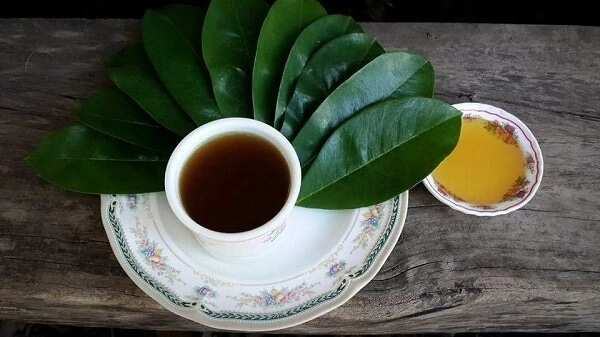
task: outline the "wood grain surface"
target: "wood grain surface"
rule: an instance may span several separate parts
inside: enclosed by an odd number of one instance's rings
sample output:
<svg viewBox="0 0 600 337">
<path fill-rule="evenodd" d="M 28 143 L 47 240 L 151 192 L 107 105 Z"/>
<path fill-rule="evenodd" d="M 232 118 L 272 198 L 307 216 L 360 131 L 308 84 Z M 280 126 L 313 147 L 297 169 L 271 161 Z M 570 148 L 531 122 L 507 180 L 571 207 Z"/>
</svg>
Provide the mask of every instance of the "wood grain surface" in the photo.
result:
<svg viewBox="0 0 600 337">
<path fill-rule="evenodd" d="M 531 128 L 540 143 L 545 159 L 545 176 L 536 197 L 524 208 L 507 216 L 484 218 L 463 215 L 440 204 L 419 185 L 411 193 L 408 219 L 399 243 L 375 280 L 343 306 L 319 319 L 285 331 L 297 333 L 402 333 L 488 331 L 600 331 L 600 27 L 488 25 L 482 24 L 374 24 L 364 25 L 387 48 L 419 52 L 430 58 L 436 70 L 436 96 L 451 103 L 473 101 L 497 105 L 518 116 Z M 173 315 L 151 300 L 128 279 L 114 258 L 100 222 L 98 197 L 64 192 L 38 179 L 23 163 L 23 158 L 44 135 L 73 121 L 72 112 L 78 102 L 109 82 L 101 65 L 108 56 L 139 36 L 139 22 L 134 20 L 26 19 L 1 19 L 0 30 L 0 318 L 35 322 L 174 330 L 205 330 L 202 326 Z"/>
</svg>

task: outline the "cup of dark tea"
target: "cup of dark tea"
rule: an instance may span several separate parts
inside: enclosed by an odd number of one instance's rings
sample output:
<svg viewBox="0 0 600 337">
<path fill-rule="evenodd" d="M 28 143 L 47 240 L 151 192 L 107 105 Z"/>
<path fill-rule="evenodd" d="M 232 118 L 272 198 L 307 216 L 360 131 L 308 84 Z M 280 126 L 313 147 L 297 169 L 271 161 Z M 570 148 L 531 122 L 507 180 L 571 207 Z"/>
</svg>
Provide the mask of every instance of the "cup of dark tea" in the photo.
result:
<svg viewBox="0 0 600 337">
<path fill-rule="evenodd" d="M 194 235 L 207 252 L 217 258 L 235 258 L 259 256 L 276 241 L 285 228 L 285 222 L 296 202 L 301 185 L 301 168 L 296 152 L 288 140 L 277 130 L 261 122 L 244 118 L 227 118 L 214 121 L 201 126 L 190 133 L 177 145 L 168 162 L 165 175 L 165 188 L 167 200 L 175 215 Z"/>
</svg>

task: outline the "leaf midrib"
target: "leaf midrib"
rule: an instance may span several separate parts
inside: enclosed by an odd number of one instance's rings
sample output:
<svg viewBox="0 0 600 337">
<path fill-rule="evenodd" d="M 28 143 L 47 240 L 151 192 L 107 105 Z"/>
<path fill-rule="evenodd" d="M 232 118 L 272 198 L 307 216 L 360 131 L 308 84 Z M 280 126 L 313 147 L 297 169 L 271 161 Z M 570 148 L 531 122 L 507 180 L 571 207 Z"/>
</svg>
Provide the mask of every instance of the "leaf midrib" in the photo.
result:
<svg viewBox="0 0 600 337">
<path fill-rule="evenodd" d="M 87 115 L 87 116 L 107 121 L 116 122 L 127 124 L 130 124 L 138 126 L 142 126 L 155 129 L 161 129 L 165 128 L 159 125 L 151 124 L 145 122 L 129 120 L 114 118 L 107 118 L 102 115 L 90 113 L 83 113 L 79 116 L 83 116 Z"/>
<path fill-rule="evenodd" d="M 349 171 L 349 173 L 334 180 L 330 183 L 326 185 L 312 193 L 299 200 L 301 202 L 326 189 L 340 181 L 350 177 L 358 171 L 369 165 L 369 164 L 378 160 L 382 157 L 388 154 L 393 151 L 400 146 L 404 144 L 408 143 L 413 140 L 418 136 L 422 134 L 426 133 L 446 122 L 454 118 L 461 117 L 459 116 L 455 116 L 442 120 L 441 122 L 436 124 L 432 127 L 428 128 L 422 132 L 407 139 L 403 142 L 394 147 L 389 150 L 382 153 L 375 157 L 367 163 L 359 166 L 353 170 Z M 325 144 L 328 142 L 326 140 Z"/>
<path fill-rule="evenodd" d="M 312 60 L 314 63 L 314 56 L 313 54 L 307 62 L 300 75 L 298 76 L 297 81 L 292 92 L 292 97 L 288 101 L 284 111 L 285 112 L 284 116 L 290 114 L 286 113 L 290 110 L 290 106 L 293 102 L 294 94 L 297 92 L 305 96 L 313 96 L 311 95 L 307 95 L 303 92 L 298 90 L 298 86 L 310 76 L 314 80 L 319 68 L 309 64 Z M 370 39 L 370 43 L 360 58 L 358 62 L 363 63 L 366 57 L 377 42 L 377 41 L 365 33 L 355 32 L 357 33 L 352 33 L 344 34 L 333 39 L 326 43 L 314 53 L 316 53 L 320 50 L 336 40 L 352 35 L 352 37 L 364 35 Z M 327 92 L 332 93 L 340 86 L 347 81 L 350 77 L 348 79 L 344 80 L 336 86 L 327 89 Z M 317 79 L 321 86 L 324 83 L 323 78 L 317 78 Z M 297 130 L 294 136 L 298 134 L 300 130 Z M 307 163 L 311 163 L 310 159 Z M 349 23 L 351 21 L 345 20 Z M 411 74 L 411 77 L 415 74 Z M 309 165 L 309 164 L 303 167 L 303 168 Z M 309 119 L 312 115 L 308 117 Z"/>
<path fill-rule="evenodd" d="M 240 16 L 240 10 L 238 0 L 232 0 L 235 14 L 234 14 L 238 28 L 240 36 L 240 38 L 242 41 L 242 46 L 245 52 L 244 53 L 246 57 L 246 59 L 244 63 L 247 63 L 247 61 L 252 59 L 251 51 L 247 42 L 247 37 L 245 34 L 245 30 L 241 23 Z"/>
<path fill-rule="evenodd" d="M 310 60 L 318 50 L 322 48 L 328 43 L 328 41 L 318 48 L 310 55 L 308 55 L 307 59 L 304 64 L 299 70 L 299 74 L 292 79 L 291 78 L 289 83 L 287 92 L 283 93 L 281 98 L 281 102 L 280 104 L 279 94 L 278 92 L 278 96 L 276 108 L 280 105 L 282 106 L 281 113 L 279 118 L 284 120 L 281 123 L 281 128 L 285 122 L 285 117 L 287 114 L 288 108 L 292 98 L 296 90 L 297 84 L 301 77 L 304 71 L 307 67 Z M 347 16 L 343 16 L 344 22 L 342 31 L 347 32 L 351 22 L 351 18 Z M 284 67 L 284 75 L 288 64 L 287 61 Z M 285 78 L 285 76 L 282 76 L 282 82 Z M 281 91 L 281 84 L 280 86 L 280 93 Z M 329 41 L 330 42 L 334 39 L 332 39 Z M 292 47 L 292 52 L 294 50 Z"/>
<path fill-rule="evenodd" d="M 383 55 L 387 54 L 385 53 L 379 56 L 370 62 L 354 73 L 348 78 L 335 88 L 327 98 L 316 108 L 311 116 L 307 121 L 305 125 L 315 116 L 317 112 L 324 104 L 331 105 L 330 100 L 333 100 L 332 96 L 339 90 L 343 90 L 345 87 L 349 86 L 351 82 L 355 77 L 360 76 L 365 67 L 366 67 Z M 371 103 L 365 106 L 356 112 L 354 113 L 356 114 L 361 111 L 372 105 L 382 101 L 389 97 L 399 88 L 407 82 L 411 78 L 424 66 L 429 62 L 425 60 L 413 73 L 411 73 L 407 78 L 401 85 L 396 86 L 396 88 L 387 96 Z M 293 139 L 294 142 L 301 132 L 303 128 L 301 128 Z M 342 124 L 351 119 L 352 115 L 351 117 L 347 119 L 340 124 Z M 332 133 L 336 131 L 334 130 Z"/>
<path fill-rule="evenodd" d="M 196 49 L 189 39 L 177 25 L 173 20 L 172 18 L 167 15 L 157 11 L 154 11 L 154 12 L 160 20 L 166 21 L 166 23 L 167 23 L 173 27 L 173 28 L 192 51 L 194 55 L 198 58 L 198 54 Z"/>
</svg>

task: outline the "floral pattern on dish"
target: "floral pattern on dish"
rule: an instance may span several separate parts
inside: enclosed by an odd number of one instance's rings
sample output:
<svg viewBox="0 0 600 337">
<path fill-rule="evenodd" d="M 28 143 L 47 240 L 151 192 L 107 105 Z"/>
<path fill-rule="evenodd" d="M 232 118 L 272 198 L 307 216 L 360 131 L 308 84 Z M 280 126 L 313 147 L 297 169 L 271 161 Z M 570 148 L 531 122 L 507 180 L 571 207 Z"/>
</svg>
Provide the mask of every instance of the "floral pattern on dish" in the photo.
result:
<svg viewBox="0 0 600 337">
<path fill-rule="evenodd" d="M 495 120 L 493 121 L 489 121 L 485 120 L 485 124 L 484 128 L 488 131 L 493 133 L 501 139 L 505 143 L 510 145 L 519 146 L 516 133 L 515 135 L 515 127 L 507 123 L 503 123 Z"/>
<path fill-rule="evenodd" d="M 135 210 L 137 208 L 138 196 L 137 194 L 129 194 L 131 195 L 127 195 L 127 199 L 126 203 L 127 207 L 131 210 Z"/>
<path fill-rule="evenodd" d="M 524 177 L 522 176 L 517 178 L 511 187 L 504 195 L 502 201 L 506 201 L 524 197 L 527 194 L 529 181 Z"/>
<path fill-rule="evenodd" d="M 249 306 L 255 308 L 281 307 L 290 304 L 298 303 L 304 300 L 309 296 L 313 295 L 315 293 L 310 289 L 317 285 L 312 283 L 310 286 L 304 282 L 292 288 L 286 288 L 288 287 L 266 289 L 261 291 L 257 294 L 253 294 L 243 293 L 239 296 L 230 298 L 236 301 L 239 308 Z"/>
<path fill-rule="evenodd" d="M 519 147 L 523 155 L 523 172 L 496 204 L 484 205 L 472 204 L 458 198 L 435 180 L 431 174 L 423 182 L 425 186 L 436 198 L 452 208 L 468 214 L 483 216 L 491 216 L 508 213 L 518 209 L 528 202 L 539 187 L 543 173 L 543 159 L 539 145 L 530 130 L 515 116 L 501 109 L 484 104 L 474 103 L 460 103 L 453 106 L 463 112 L 463 120 L 485 120 L 486 131 L 498 136 L 509 144 Z"/>
<path fill-rule="evenodd" d="M 526 164 L 528 171 L 532 174 L 534 174 L 537 164 L 531 153 L 527 153 L 526 158 Z"/>
<path fill-rule="evenodd" d="M 191 301 L 198 302 L 202 305 L 206 307 L 207 305 L 212 307 L 216 307 L 216 302 L 214 301 L 217 297 L 217 292 L 212 288 L 203 284 L 202 286 L 193 286 L 193 294 L 190 298 Z"/>
<path fill-rule="evenodd" d="M 163 199 L 163 194 L 139 194 L 137 200 L 136 209 L 127 208 L 127 195 L 102 196 L 102 204 L 106 212 L 103 221 L 105 228 L 119 262 L 142 289 L 155 300 L 169 308 L 175 308 L 177 314 L 207 325 L 228 329 L 233 322 L 247 326 L 259 326 L 264 323 L 271 326 L 279 324 L 285 320 L 316 312 L 320 314 L 348 300 L 349 289 L 361 288 L 364 284 L 351 281 L 372 268 L 378 269 L 382 252 L 392 248 L 400 232 L 406 208 L 407 194 L 386 202 L 383 210 L 385 219 L 381 220 L 375 241 L 371 241 L 369 249 L 350 253 L 353 246 L 353 240 L 362 230 L 362 213 L 367 213 L 366 207 L 348 214 L 349 231 L 341 239 L 327 257 L 313 267 L 290 279 L 261 283 L 241 283 L 209 273 L 192 265 L 182 264 L 178 256 L 161 234 L 162 218 L 156 214 L 157 205 L 150 201 L 155 196 Z M 181 271 L 179 276 L 184 282 L 169 283 L 152 268 L 148 267 L 146 258 L 139 253 L 133 229 L 138 219 L 147 230 L 146 239 L 159 243 L 155 246 L 162 249 L 159 256 L 168 258 L 167 263 Z M 346 263 L 345 270 L 337 272 L 334 278 L 326 274 L 330 269 L 339 270 L 341 266 L 331 267 L 342 260 Z M 237 299 L 244 299 L 258 303 L 242 305 Z M 122 215 L 120 209 L 126 210 Z"/>
<path fill-rule="evenodd" d="M 147 228 L 140 223 L 139 219 L 136 218 L 135 227 L 131 228 L 131 232 L 133 233 L 137 250 L 142 256 L 147 265 L 159 276 L 165 277 L 170 283 L 176 281 L 184 283 L 179 277 L 180 271 L 174 268 L 167 263 L 168 257 L 164 255 L 162 247 L 154 240 L 149 239 Z"/>
<path fill-rule="evenodd" d="M 436 187 L 438 192 L 444 196 L 449 197 L 457 201 L 461 202 L 465 202 L 464 200 L 450 191 L 443 185 L 437 182 L 436 183 Z"/>
<path fill-rule="evenodd" d="M 232 282 L 219 279 L 197 270 L 193 270 L 193 275 L 203 282 L 208 286 L 215 287 L 232 287 L 236 285 L 236 284 Z"/>
<path fill-rule="evenodd" d="M 352 250 L 352 252 L 360 248 L 365 249 L 369 246 L 369 242 L 376 236 L 384 213 L 384 204 L 379 204 L 368 208 L 368 210 L 362 214 L 360 222 L 361 230 L 357 236 L 355 237 L 353 241 L 355 245 Z"/>
<path fill-rule="evenodd" d="M 469 121 L 477 119 L 481 119 L 481 118 L 476 116 L 472 114 L 463 114 L 463 120 L 467 120 Z"/>
<path fill-rule="evenodd" d="M 330 266 L 327 272 L 327 275 L 330 277 L 335 277 L 346 269 L 346 262 L 344 261 L 340 261 L 335 263 Z"/>
<path fill-rule="evenodd" d="M 516 130 L 514 126 L 510 124 L 501 122 L 497 120 L 487 120 L 472 114 L 463 114 L 463 120 L 468 121 L 480 120 L 485 123 L 484 128 L 488 131 L 498 136 L 501 140 L 507 144 L 512 145 L 519 146 L 518 141 L 518 137 L 516 134 Z"/>
<path fill-rule="evenodd" d="M 194 286 L 194 291 L 198 299 L 213 298 L 217 297 L 216 296 L 216 292 L 211 288 L 207 286 L 196 286 L 195 288 Z"/>
<path fill-rule="evenodd" d="M 497 120 L 488 120 L 466 113 L 463 117 L 464 120 L 480 120 L 484 121 L 486 130 L 495 134 L 499 137 L 507 144 L 521 147 L 518 142 L 518 137 L 514 126 Z M 504 194 L 502 198 L 498 203 L 501 203 L 525 197 L 530 187 L 530 182 L 526 176 L 519 176 L 508 191 Z M 440 183 L 436 182 L 435 189 L 443 196 L 453 199 L 458 202 L 466 203 L 473 207 L 483 210 L 495 210 L 497 205 L 478 204 L 468 203 L 463 199 L 453 193 Z M 524 151 L 525 162 L 524 163 L 524 170 L 525 174 L 535 175 L 537 164 L 531 152 Z"/>
<path fill-rule="evenodd" d="M 286 227 L 286 224 L 282 224 L 282 225 L 276 228 L 267 234 L 266 235 L 263 240 L 263 243 L 270 243 L 275 241 L 280 234 L 282 234 Z"/>
</svg>

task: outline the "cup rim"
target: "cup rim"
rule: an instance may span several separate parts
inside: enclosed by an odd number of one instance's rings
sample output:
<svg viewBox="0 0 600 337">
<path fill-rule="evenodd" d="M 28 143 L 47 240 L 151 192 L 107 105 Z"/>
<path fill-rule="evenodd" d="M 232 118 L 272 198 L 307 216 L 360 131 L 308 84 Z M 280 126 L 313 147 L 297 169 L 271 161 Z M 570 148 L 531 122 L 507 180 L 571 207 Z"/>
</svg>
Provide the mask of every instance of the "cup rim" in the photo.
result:
<svg viewBox="0 0 600 337">
<path fill-rule="evenodd" d="M 173 151 L 169 159 L 166 167 L 164 185 L 168 203 L 175 215 L 188 229 L 202 237 L 223 242 L 239 242 L 253 239 L 277 229 L 285 220 L 294 207 L 299 194 L 301 182 L 301 168 L 298 157 L 291 143 L 278 131 L 272 127 L 262 122 L 247 118 L 233 117 L 212 121 L 196 128 L 182 139 Z M 288 197 L 282 207 L 276 215 L 264 224 L 251 230 L 234 233 L 219 232 L 207 228 L 199 224 L 190 217 L 184 207 L 181 199 L 179 182 L 181 173 L 190 155 L 207 142 L 219 136 L 237 132 L 251 134 L 262 137 L 278 148 L 285 160 L 290 171 L 290 187 Z"/>
</svg>

